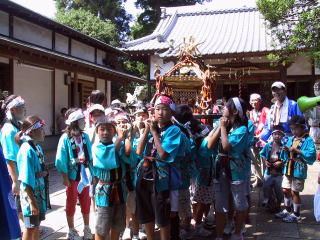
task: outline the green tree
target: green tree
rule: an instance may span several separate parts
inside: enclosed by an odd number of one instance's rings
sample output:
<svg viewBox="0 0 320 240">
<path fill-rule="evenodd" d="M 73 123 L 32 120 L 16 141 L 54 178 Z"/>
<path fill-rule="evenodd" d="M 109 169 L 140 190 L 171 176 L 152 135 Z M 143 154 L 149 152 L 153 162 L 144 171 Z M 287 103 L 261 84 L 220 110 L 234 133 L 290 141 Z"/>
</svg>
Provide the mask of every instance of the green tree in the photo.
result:
<svg viewBox="0 0 320 240">
<path fill-rule="evenodd" d="M 114 46 L 119 45 L 119 37 L 115 26 L 109 20 L 105 21 L 101 20 L 90 12 L 83 9 L 77 9 L 79 10 L 74 9 L 68 10 L 60 9 L 56 14 L 55 19 L 59 22 L 81 32 L 82 33 L 87 35 L 98 39 Z"/>
<path fill-rule="evenodd" d="M 123 4 L 127 1 L 125 0 L 84 0 L 56 0 L 56 5 L 57 9 L 64 9 L 68 10 L 73 9 L 84 9 L 92 13 L 96 16 L 105 21 L 109 20 L 115 25 L 119 33 L 120 39 L 125 39 L 125 38 L 130 30 L 129 22 L 131 21 L 132 16 L 125 11 Z"/>
<path fill-rule="evenodd" d="M 317 0 L 258 0 L 257 5 L 259 10 L 263 15 L 267 21 L 268 26 L 271 30 L 271 34 L 274 39 L 274 44 L 281 45 L 281 50 L 275 54 L 268 55 L 270 59 L 277 63 L 284 64 L 297 54 L 301 54 L 307 52 L 315 62 L 316 66 L 320 66 L 320 6 Z"/>
<path fill-rule="evenodd" d="M 133 26 L 131 30 L 131 37 L 135 39 L 145 36 L 153 32 L 160 20 L 161 14 L 161 7 L 173 7 L 191 5 L 204 2 L 206 0 L 137 0 L 135 4 L 138 7 L 143 9 L 144 11 L 138 16 L 137 21 Z"/>
</svg>

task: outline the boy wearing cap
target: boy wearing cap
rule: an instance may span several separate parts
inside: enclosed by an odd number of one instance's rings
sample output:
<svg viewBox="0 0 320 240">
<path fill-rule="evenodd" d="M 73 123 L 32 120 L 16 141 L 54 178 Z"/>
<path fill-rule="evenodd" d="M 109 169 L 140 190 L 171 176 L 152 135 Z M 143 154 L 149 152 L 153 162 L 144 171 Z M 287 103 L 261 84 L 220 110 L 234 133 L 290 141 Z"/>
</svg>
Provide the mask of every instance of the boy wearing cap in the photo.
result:
<svg viewBox="0 0 320 240">
<path fill-rule="evenodd" d="M 296 101 L 289 99 L 286 95 L 286 87 L 283 83 L 278 81 L 273 83 L 271 87 L 272 94 L 276 102 L 271 106 L 264 128 L 261 134 L 261 139 L 266 143 L 271 135 L 273 126 L 280 125 L 284 128 L 285 136 L 283 140 L 286 141 L 288 137 L 292 135 L 288 122 L 292 117 L 292 116 L 297 115 L 302 116 L 301 112 Z"/>
<path fill-rule="evenodd" d="M 261 159 L 263 160 L 266 167 L 264 174 L 264 178 L 263 189 L 264 196 L 263 205 L 267 205 L 270 201 L 272 195 L 272 191 L 274 191 L 277 199 L 277 205 L 275 210 L 280 211 L 280 206 L 282 202 L 283 198 L 283 194 L 281 185 L 282 185 L 282 170 L 286 155 L 283 150 L 283 146 L 281 141 L 284 136 L 283 127 L 279 125 L 273 127 L 272 136 L 272 141 L 266 144 L 266 146 L 261 150 L 260 155 Z"/>
<path fill-rule="evenodd" d="M 283 190 L 284 194 L 284 202 L 285 208 L 283 211 L 276 214 L 276 217 L 281 218 L 286 222 L 297 222 L 301 220 L 300 212 L 301 204 L 301 199 L 299 193 L 303 191 L 305 179 L 307 178 L 307 164 L 311 165 L 315 162 L 316 158 L 316 151 L 313 139 L 309 136 L 306 130 L 306 122 L 304 116 L 293 116 L 288 123 L 294 136 L 290 137 L 284 149 L 288 155 L 284 165 L 284 175 L 282 185 Z M 293 199 L 293 212 L 292 212 L 291 205 Z"/>
<path fill-rule="evenodd" d="M 96 240 L 105 239 L 108 234 L 111 240 L 118 240 L 121 232 L 124 230 L 125 226 L 126 206 L 125 208 L 126 198 L 126 183 L 125 179 L 126 173 L 125 161 L 128 161 L 131 151 L 131 145 L 130 141 L 124 138 L 125 132 L 126 130 L 122 128 L 116 128 L 113 122 L 108 117 L 102 117 L 96 121 L 96 133 L 99 138 L 99 142 L 95 143 L 92 147 L 94 174 L 98 179 L 98 183 L 96 187 L 97 220 L 96 225 Z M 113 138 L 117 132 L 117 138 L 113 144 Z"/>
</svg>

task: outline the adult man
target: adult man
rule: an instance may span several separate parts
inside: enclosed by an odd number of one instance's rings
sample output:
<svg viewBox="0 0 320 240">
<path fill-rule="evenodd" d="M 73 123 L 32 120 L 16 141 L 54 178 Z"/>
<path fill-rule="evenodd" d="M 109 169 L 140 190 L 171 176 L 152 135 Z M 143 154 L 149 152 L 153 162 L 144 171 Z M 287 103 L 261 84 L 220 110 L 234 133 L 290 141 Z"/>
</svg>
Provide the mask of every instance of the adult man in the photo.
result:
<svg viewBox="0 0 320 240">
<path fill-rule="evenodd" d="M 256 178 L 256 182 L 252 185 L 256 186 L 263 181 L 263 163 L 260 158 L 259 153 L 263 145 L 261 144 L 260 135 L 265 125 L 269 108 L 265 107 L 262 108 L 262 99 L 260 95 L 255 93 L 250 95 L 250 104 L 253 108 L 249 113 L 249 119 L 254 123 L 255 129 L 255 138 L 256 142 L 254 146 L 252 148 L 252 152 L 254 157 L 253 160 L 254 171 L 253 171 Z"/>
<path fill-rule="evenodd" d="M 287 142 L 288 137 L 292 135 L 288 122 L 292 116 L 297 115 L 302 115 L 300 110 L 296 101 L 289 99 L 286 95 L 286 86 L 281 82 L 277 81 L 272 84 L 271 88 L 272 92 L 275 102 L 271 107 L 263 130 L 261 134 L 261 139 L 267 142 L 271 135 L 273 126 L 280 125 L 284 128 L 285 135 L 286 135 L 283 139 Z"/>
</svg>

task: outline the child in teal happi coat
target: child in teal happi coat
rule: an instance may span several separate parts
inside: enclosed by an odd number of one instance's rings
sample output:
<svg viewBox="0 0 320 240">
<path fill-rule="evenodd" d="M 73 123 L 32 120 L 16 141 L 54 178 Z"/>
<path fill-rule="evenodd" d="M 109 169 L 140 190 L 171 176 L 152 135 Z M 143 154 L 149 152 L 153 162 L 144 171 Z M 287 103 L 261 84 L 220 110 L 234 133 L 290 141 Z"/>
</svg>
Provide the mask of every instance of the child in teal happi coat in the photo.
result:
<svg viewBox="0 0 320 240">
<path fill-rule="evenodd" d="M 16 160 L 17 154 L 19 150 L 19 146 L 14 139 L 15 135 L 20 131 L 21 124 L 24 118 L 25 114 L 25 101 L 19 96 L 13 95 L 9 95 L 5 100 L 0 111 L 4 111 L 6 117 L 3 125 L 1 129 L 0 140 L 0 145 L 2 146 L 3 154 L 7 164 L 8 169 L 12 182 L 12 189 L 15 199 L 16 206 L 20 218 L 22 218 L 20 199 L 20 183 L 18 180 L 18 172 Z"/>
<path fill-rule="evenodd" d="M 171 98 L 165 95 L 159 95 L 155 102 L 155 112 L 154 119 L 150 119 L 138 145 L 137 152 L 138 155 L 143 155 L 143 159 L 138 166 L 138 176 L 136 188 L 137 206 L 137 213 L 140 224 L 145 224 L 145 228 L 148 238 L 154 239 L 154 227 L 155 221 L 160 228 L 160 237 L 162 240 L 169 239 L 170 219 L 171 211 L 175 209 L 169 206 L 179 201 L 178 196 L 174 194 L 178 190 L 179 181 L 176 177 L 179 173 L 179 166 L 176 165 L 176 160 L 181 140 L 181 130 L 171 122 L 171 118 L 175 109 L 175 103 Z"/>
<path fill-rule="evenodd" d="M 283 173 L 284 173 L 282 184 L 284 195 L 284 202 L 285 208 L 283 211 L 276 214 L 276 217 L 282 218 L 284 222 L 298 222 L 302 219 L 300 215 L 301 203 L 300 192 L 302 192 L 304 188 L 304 183 L 307 176 L 307 165 L 311 165 L 315 162 L 316 158 L 316 152 L 315 145 L 313 139 L 309 136 L 307 131 L 305 118 L 302 116 L 297 116 L 297 115 L 290 118 L 289 125 L 294 136 L 290 137 L 284 149 L 288 155 L 284 165 Z M 293 200 L 293 212 L 291 206 Z"/>
<path fill-rule="evenodd" d="M 100 141 L 92 146 L 94 175 L 98 178 L 98 183 L 96 187 L 96 201 L 97 211 L 96 234 L 95 240 L 105 239 L 108 234 L 111 240 L 115 240 L 119 239 L 120 234 L 125 228 L 126 204 L 126 163 L 130 163 L 131 144 L 129 139 L 125 139 L 126 132 L 127 130 L 120 125 L 116 128 L 114 123 L 108 117 L 102 117 L 96 123 L 96 133 Z M 117 132 L 117 136 L 115 142 L 111 141 Z"/>
<path fill-rule="evenodd" d="M 56 156 L 55 165 L 57 169 L 61 174 L 63 178 L 63 183 L 66 188 L 66 215 L 69 229 L 68 234 L 68 239 L 73 240 L 79 240 L 80 236 L 74 227 L 74 217 L 77 201 L 78 198 L 79 200 L 84 222 L 84 239 L 93 239 L 89 225 L 91 200 L 89 194 L 89 187 L 92 182 L 92 164 L 91 143 L 88 135 L 83 132 L 85 128 L 85 117 L 83 114 L 81 109 L 73 109 L 68 110 L 66 114 L 67 118 L 66 122 L 67 126 L 66 132 L 61 136 L 58 145 Z"/>
<path fill-rule="evenodd" d="M 17 155 L 17 164 L 19 172 L 19 180 L 21 184 L 20 188 L 21 192 L 21 204 L 24 223 L 26 229 L 23 234 L 23 240 L 33 239 L 34 240 L 39 239 L 39 228 L 41 221 L 45 220 L 45 215 L 47 208 L 48 198 L 47 200 L 46 187 L 44 178 L 49 174 L 45 168 L 43 152 L 38 143 L 43 142 L 45 136 L 43 127 L 45 126 L 43 120 L 36 116 L 29 116 L 24 121 L 21 127 L 22 131 L 16 134 L 16 141 L 19 145 L 22 144 Z"/>
</svg>

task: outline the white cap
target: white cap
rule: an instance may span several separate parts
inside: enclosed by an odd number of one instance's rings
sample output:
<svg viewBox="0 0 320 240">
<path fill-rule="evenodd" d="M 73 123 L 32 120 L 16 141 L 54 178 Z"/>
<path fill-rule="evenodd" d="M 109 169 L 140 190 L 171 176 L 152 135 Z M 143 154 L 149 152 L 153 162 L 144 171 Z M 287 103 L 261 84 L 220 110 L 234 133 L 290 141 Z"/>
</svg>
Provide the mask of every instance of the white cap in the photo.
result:
<svg viewBox="0 0 320 240">
<path fill-rule="evenodd" d="M 275 82 L 274 82 L 271 87 L 271 89 L 276 88 L 282 89 L 280 88 L 286 89 L 286 87 L 284 83 L 279 81 Z"/>
<path fill-rule="evenodd" d="M 104 112 L 105 112 L 105 110 L 103 106 L 99 104 L 96 104 L 92 105 L 89 109 L 89 113 L 93 112 L 94 110 L 98 110 Z"/>
<path fill-rule="evenodd" d="M 111 105 L 114 104 L 122 104 L 120 100 L 118 99 L 116 99 L 112 101 L 111 104 Z"/>
<path fill-rule="evenodd" d="M 256 93 L 254 93 L 250 95 L 250 101 L 256 99 L 257 99 L 261 100 L 262 98 L 260 97 L 262 96 Z"/>
</svg>

